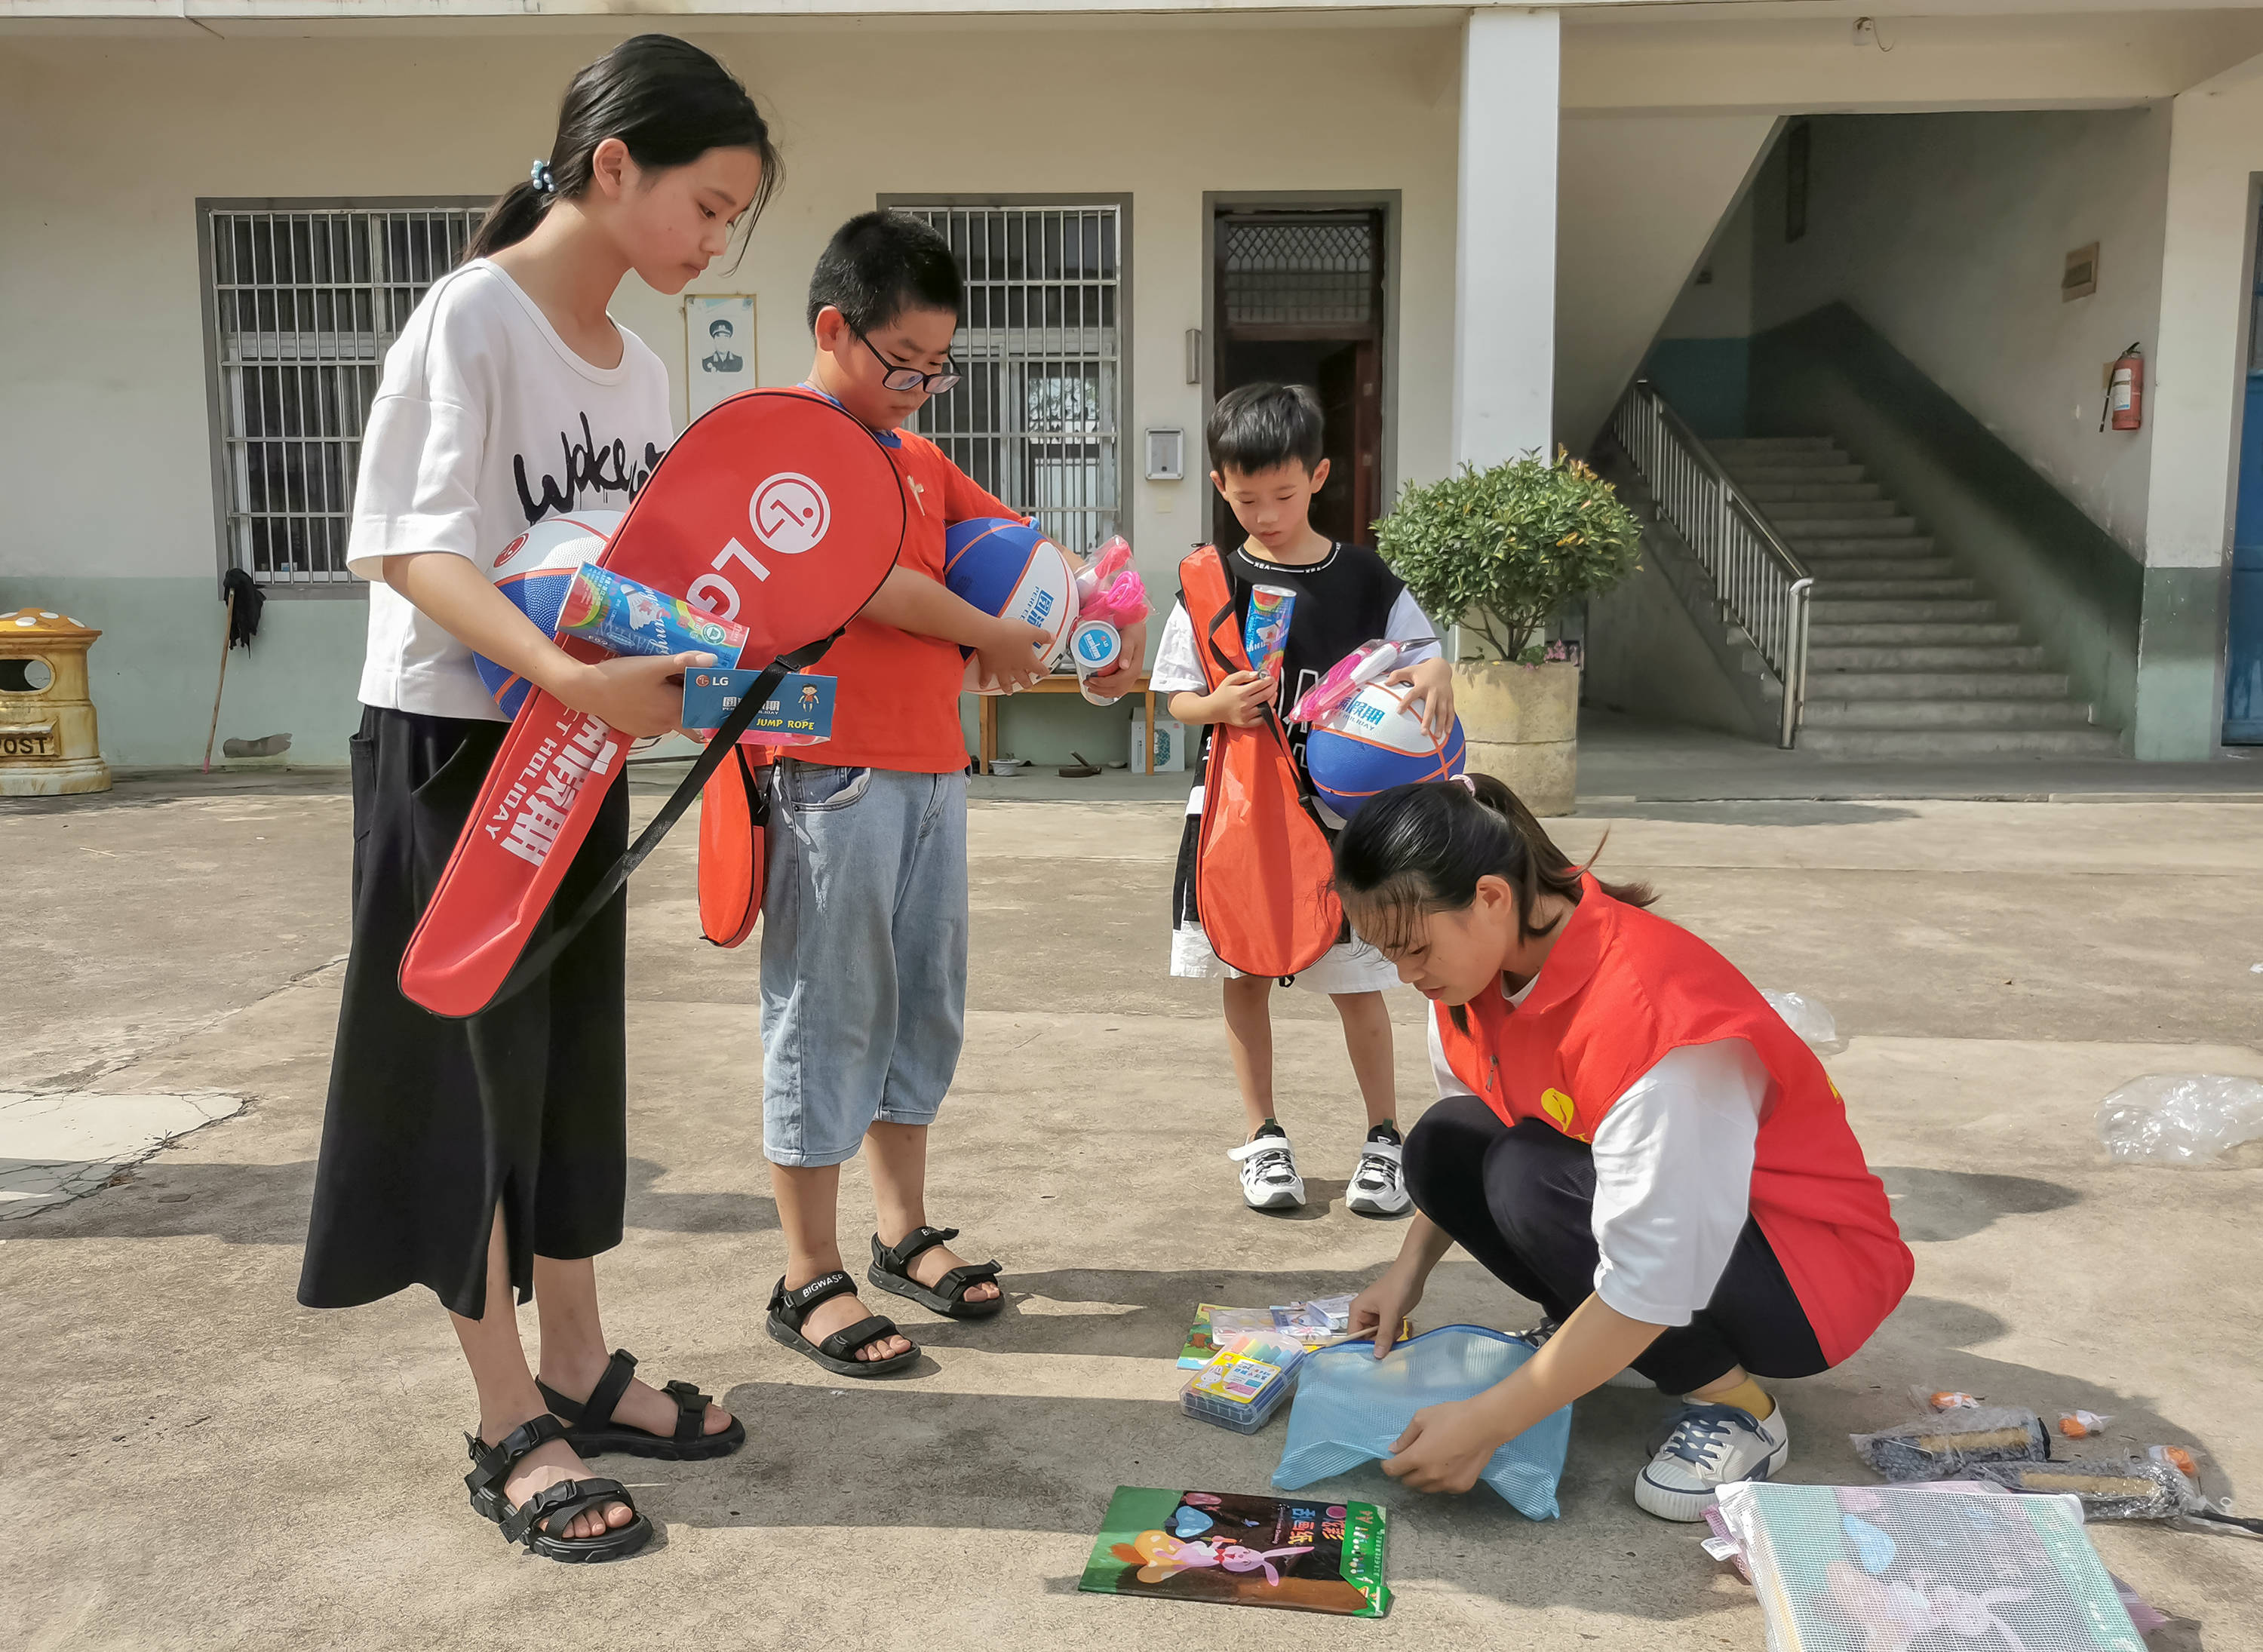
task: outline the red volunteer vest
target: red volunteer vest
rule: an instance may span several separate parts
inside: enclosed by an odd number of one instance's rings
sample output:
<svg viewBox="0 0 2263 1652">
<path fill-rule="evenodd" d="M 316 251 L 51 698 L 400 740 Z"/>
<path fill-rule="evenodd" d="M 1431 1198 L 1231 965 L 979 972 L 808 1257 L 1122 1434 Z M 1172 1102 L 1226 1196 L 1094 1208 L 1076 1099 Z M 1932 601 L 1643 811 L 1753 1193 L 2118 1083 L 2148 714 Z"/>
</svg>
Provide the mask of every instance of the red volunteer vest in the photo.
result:
<svg viewBox="0 0 2263 1652">
<path fill-rule="evenodd" d="M 1796 1293 L 1826 1359 L 1834 1366 L 1862 1347 L 1912 1283 L 1914 1263 L 1821 1062 L 1739 973 L 1710 946 L 1675 924 L 1609 896 L 1587 875 L 1582 898 L 1521 1006 L 1490 990 L 1466 1006 L 1470 1032 L 1457 1031 L 1445 1005 L 1433 1006 L 1435 1023 L 1450 1069 L 1507 1123 L 1543 1118 L 1561 1133 L 1588 1142 L 1617 1098 L 1672 1049 L 1739 1036 L 1750 1041 L 1773 1079 L 1774 1103 L 1759 1129 L 1748 1204 Z"/>
</svg>

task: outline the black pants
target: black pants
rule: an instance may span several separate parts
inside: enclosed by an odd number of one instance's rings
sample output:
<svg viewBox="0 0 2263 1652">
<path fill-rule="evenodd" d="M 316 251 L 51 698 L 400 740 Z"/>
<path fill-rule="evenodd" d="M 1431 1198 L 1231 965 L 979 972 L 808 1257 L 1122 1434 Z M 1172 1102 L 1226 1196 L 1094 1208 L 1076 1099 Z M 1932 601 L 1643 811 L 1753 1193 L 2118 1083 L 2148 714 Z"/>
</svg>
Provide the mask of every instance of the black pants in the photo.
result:
<svg viewBox="0 0 2263 1652">
<path fill-rule="evenodd" d="M 1502 1282 L 1560 1322 L 1592 1293 L 1600 1253 L 1592 1229 L 1595 1176 L 1591 1150 L 1540 1120 L 1528 1119 L 1511 1128 L 1474 1096 L 1446 1098 L 1431 1107 L 1407 1136 L 1403 1156 L 1406 1185 L 1418 1208 Z M 1686 1394 L 1713 1382 L 1739 1365 L 1754 1375 L 1790 1379 L 1820 1373 L 1828 1364 L 1780 1264 L 1756 1222 L 1748 1219 L 1711 1301 L 1688 1325 L 1667 1329 L 1634 1363 L 1634 1370 L 1671 1394 Z"/>
<path fill-rule="evenodd" d="M 463 1020 L 434 1016 L 402 996 L 396 982 L 402 957 L 510 725 L 368 708 L 351 746 L 354 814 L 353 927 L 298 1300 L 311 1308 L 357 1306 L 423 1284 L 456 1314 L 479 1318 L 486 1304 L 486 1261 L 495 1213 L 502 1211 L 512 1281 L 522 1298 L 531 1291 L 533 1255 L 568 1260 L 590 1257 L 620 1242 L 625 1192 L 625 895 L 615 898 L 543 975 L 510 997 Z M 574 911 L 627 844 L 627 787 L 614 784 L 530 945 L 547 935 L 553 915 Z"/>
</svg>

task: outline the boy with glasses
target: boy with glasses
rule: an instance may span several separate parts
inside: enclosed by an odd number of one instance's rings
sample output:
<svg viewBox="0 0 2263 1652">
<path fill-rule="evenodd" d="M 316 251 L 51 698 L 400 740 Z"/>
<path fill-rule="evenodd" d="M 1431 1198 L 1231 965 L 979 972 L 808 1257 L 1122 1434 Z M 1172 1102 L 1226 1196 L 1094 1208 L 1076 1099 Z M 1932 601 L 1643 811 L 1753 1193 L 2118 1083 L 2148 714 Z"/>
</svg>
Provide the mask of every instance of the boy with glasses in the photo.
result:
<svg viewBox="0 0 2263 1652">
<path fill-rule="evenodd" d="M 908 1367 L 919 1351 L 886 1318 L 864 1315 L 837 1243 L 839 1165 L 868 1145 L 878 1214 L 868 1281 L 955 1318 L 988 1317 L 1004 1305 L 994 1263 L 969 1265 L 947 1247 L 957 1230 L 929 1227 L 923 1203 L 927 1129 L 952 1080 L 963 1036 L 968 924 L 965 746 L 958 710 L 967 648 L 1009 692 L 1045 676 L 1046 631 L 978 611 L 943 586 L 945 529 L 955 521 L 1017 515 L 968 478 L 931 442 L 900 427 L 959 380 L 949 360 L 963 286 L 950 246 L 929 226 L 902 214 L 872 211 L 842 226 L 817 262 L 807 305 L 817 351 L 806 388 L 828 397 L 873 431 L 889 452 L 905 492 L 907 530 L 898 566 L 820 668 L 836 677 L 833 739 L 780 758 L 773 784 L 762 956 L 765 1148 L 789 1258 L 769 1306 L 769 1333 L 839 1375 L 875 1377 Z M 1126 634 L 1121 665 L 1091 682 L 1104 695 L 1128 692 L 1144 656 L 1144 625 Z"/>
</svg>

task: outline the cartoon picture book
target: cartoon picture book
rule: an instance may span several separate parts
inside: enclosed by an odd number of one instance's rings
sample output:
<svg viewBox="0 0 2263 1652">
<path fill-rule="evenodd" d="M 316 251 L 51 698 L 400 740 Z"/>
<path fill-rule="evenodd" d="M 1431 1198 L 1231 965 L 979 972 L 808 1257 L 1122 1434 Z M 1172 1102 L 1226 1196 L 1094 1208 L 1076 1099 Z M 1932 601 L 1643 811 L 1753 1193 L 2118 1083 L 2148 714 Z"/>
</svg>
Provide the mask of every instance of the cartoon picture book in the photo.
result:
<svg viewBox="0 0 2263 1652">
<path fill-rule="evenodd" d="M 2144 1652 L 2144 1643 L 2086 1532 L 2074 1497 L 2004 1494 L 1989 1485 L 1835 1487 L 1753 1482 L 1722 1488 L 1719 1513 L 1743 1548 L 1767 1620 L 1769 1652 Z"/>
<path fill-rule="evenodd" d="M 1120 1486 L 1116 1490 L 1079 1586 L 1081 1592 L 1153 1596 L 1370 1618 L 1385 1616 L 1392 1598 L 1384 1578 L 1386 1527 L 1385 1511 L 1372 1504 Z"/>
</svg>

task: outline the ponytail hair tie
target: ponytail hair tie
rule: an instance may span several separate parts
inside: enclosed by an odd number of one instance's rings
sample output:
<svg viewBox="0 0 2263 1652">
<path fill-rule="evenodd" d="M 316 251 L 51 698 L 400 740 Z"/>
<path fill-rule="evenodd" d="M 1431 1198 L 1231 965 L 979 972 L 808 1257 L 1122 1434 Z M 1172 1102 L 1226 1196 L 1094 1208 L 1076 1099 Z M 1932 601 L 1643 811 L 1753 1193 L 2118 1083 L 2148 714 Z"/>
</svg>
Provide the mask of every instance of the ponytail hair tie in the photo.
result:
<svg viewBox="0 0 2263 1652">
<path fill-rule="evenodd" d="M 1460 785 L 1473 797 L 1477 797 L 1477 790 L 1473 779 L 1465 772 L 1450 777 L 1452 782 Z"/>
<path fill-rule="evenodd" d="M 546 160 L 539 158 L 533 162 L 530 170 L 530 183 L 536 193 L 546 198 L 556 195 L 557 188 L 550 164 Z"/>
</svg>

